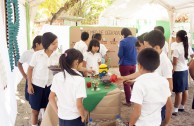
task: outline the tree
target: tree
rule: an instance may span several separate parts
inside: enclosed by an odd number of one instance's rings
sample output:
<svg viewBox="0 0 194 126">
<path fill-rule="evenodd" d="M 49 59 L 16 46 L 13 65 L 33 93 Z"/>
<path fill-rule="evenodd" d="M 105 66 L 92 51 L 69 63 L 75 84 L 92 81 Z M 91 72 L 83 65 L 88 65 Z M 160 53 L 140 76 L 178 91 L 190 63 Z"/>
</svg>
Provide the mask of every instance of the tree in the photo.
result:
<svg viewBox="0 0 194 126">
<path fill-rule="evenodd" d="M 50 20 L 50 24 L 52 24 L 60 15 L 64 13 L 67 15 L 71 16 L 75 16 L 84 18 L 84 21 L 83 19 L 82 24 L 95 24 L 98 22 L 98 18 L 101 12 L 110 5 L 111 5 L 112 1 L 113 0 L 64 0 L 47 0 L 39 6 L 39 10 L 40 9 L 44 10 L 45 14 L 52 20 Z M 42 12 L 41 15 L 43 14 Z"/>
</svg>

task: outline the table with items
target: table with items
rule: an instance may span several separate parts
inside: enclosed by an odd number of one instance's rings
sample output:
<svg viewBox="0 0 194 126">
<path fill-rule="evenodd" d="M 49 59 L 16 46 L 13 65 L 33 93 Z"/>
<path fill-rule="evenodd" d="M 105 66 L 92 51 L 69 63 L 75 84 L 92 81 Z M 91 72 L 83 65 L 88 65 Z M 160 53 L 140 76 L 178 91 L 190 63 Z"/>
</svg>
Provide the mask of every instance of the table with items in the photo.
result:
<svg viewBox="0 0 194 126">
<path fill-rule="evenodd" d="M 99 119 L 113 119 L 117 116 L 115 115 L 120 115 L 120 102 L 121 104 L 120 97 L 121 91 L 117 87 L 116 85 L 110 82 L 109 83 L 105 83 L 100 80 L 97 78 L 85 78 L 86 86 L 87 98 L 84 99 L 83 102 L 84 107 L 86 111 L 86 115 L 94 120 Z M 46 109 L 45 114 L 42 121 L 41 126 L 57 126 L 58 122 L 58 117 L 57 115 L 52 108 L 50 104 L 48 104 Z"/>
</svg>

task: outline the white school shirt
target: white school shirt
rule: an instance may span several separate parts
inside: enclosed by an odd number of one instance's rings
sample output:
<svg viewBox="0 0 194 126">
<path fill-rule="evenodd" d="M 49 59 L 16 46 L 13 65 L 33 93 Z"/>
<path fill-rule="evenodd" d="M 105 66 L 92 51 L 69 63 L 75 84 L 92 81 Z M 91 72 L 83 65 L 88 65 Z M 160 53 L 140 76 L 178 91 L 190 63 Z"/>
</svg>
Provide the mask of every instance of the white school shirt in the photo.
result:
<svg viewBox="0 0 194 126">
<path fill-rule="evenodd" d="M 166 103 L 169 96 L 171 96 L 171 93 L 169 88 L 169 84 L 166 78 L 165 78 L 161 76 L 156 73 L 147 73 L 138 77 L 135 82 L 133 87 L 131 99 L 132 102 L 136 103 L 141 105 L 141 114 L 140 116 L 135 124 L 137 126 L 160 126 L 161 122 L 161 109 Z"/>
<path fill-rule="evenodd" d="M 35 49 L 31 49 L 26 51 L 22 54 L 22 55 L 19 60 L 19 62 L 23 64 L 23 63 L 27 63 L 29 65 L 32 57 L 35 51 L 33 50 Z"/>
<path fill-rule="evenodd" d="M 33 67 L 32 78 L 32 83 L 37 86 L 44 88 L 47 86 L 50 86 L 52 83 L 53 75 L 52 71 L 48 69 L 49 66 L 54 65 L 58 65 L 59 63 L 59 56 L 60 56 L 57 52 L 53 52 L 49 58 L 48 55 L 43 51 L 45 50 L 41 50 L 36 52 L 35 52 L 32 57 L 31 61 L 29 65 Z"/>
<path fill-rule="evenodd" d="M 74 48 L 78 50 L 83 54 L 87 51 L 88 47 L 86 43 L 84 41 L 80 40 L 81 41 L 76 42 L 74 46 Z"/>
<path fill-rule="evenodd" d="M 65 72 L 65 79 L 64 77 L 64 73 L 62 72 L 57 73 L 54 77 L 53 80 L 53 82 L 51 87 L 51 91 L 55 93 L 57 97 L 58 115 L 58 117 L 64 120 L 72 120 L 77 118 L 80 117 L 80 114 L 77 108 L 76 104 L 76 100 L 79 98 L 86 98 L 86 92 L 85 81 L 83 77 L 81 76 L 76 76 L 70 75 L 66 70 Z M 75 70 L 77 73 L 79 72 Z"/>
<path fill-rule="evenodd" d="M 164 52 L 162 51 L 160 55 L 160 63 L 159 67 L 154 71 L 156 72 L 163 77 L 168 78 L 172 78 L 172 72 L 173 68 L 172 64 L 170 60 Z"/>
<path fill-rule="evenodd" d="M 89 52 L 85 52 L 84 55 L 84 61 L 86 61 L 86 68 L 90 70 L 92 66 L 92 70 L 94 70 L 96 75 L 99 74 L 99 66 L 98 62 L 101 62 L 101 55 L 102 54 L 98 53 L 93 54 L 90 50 Z"/>
<path fill-rule="evenodd" d="M 104 44 L 100 44 L 100 51 L 99 51 L 103 58 L 105 56 L 108 50 L 105 46 Z"/>
<path fill-rule="evenodd" d="M 162 49 L 163 52 L 167 55 L 169 51 L 169 49 L 168 42 L 165 41 L 164 47 Z"/>
<path fill-rule="evenodd" d="M 178 43 L 177 42 L 173 42 L 172 44 L 171 42 L 171 51 L 174 51 Z"/>
<path fill-rule="evenodd" d="M 174 51 L 173 52 L 173 57 L 176 57 L 177 59 L 177 64 L 175 70 L 176 71 L 183 71 L 188 70 L 188 65 L 187 67 L 188 60 L 186 60 L 184 56 L 185 52 L 184 54 L 184 49 L 183 42 L 179 42 L 181 43 L 177 43 L 177 45 Z M 192 53 L 193 55 L 193 52 L 190 46 L 189 45 L 188 52 L 188 59 Z"/>
</svg>

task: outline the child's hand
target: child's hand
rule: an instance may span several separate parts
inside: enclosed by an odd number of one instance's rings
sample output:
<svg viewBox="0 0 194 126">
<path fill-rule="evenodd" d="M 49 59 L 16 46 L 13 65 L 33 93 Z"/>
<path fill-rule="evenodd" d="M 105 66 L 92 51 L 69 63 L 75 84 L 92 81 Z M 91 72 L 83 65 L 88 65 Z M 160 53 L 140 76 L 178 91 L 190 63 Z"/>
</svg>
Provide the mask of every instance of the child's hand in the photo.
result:
<svg viewBox="0 0 194 126">
<path fill-rule="evenodd" d="M 94 75 L 96 72 L 95 70 L 87 70 L 87 73 Z"/>
<path fill-rule="evenodd" d="M 85 117 L 83 116 L 81 116 L 81 120 L 84 124 L 85 121 Z"/>
<path fill-rule="evenodd" d="M 34 90 L 32 84 L 29 84 L 28 87 L 28 93 L 30 94 L 34 94 Z"/>
<path fill-rule="evenodd" d="M 119 84 L 123 83 L 124 79 L 124 77 L 122 76 L 118 76 L 116 81 L 113 83 L 118 84 Z"/>
<path fill-rule="evenodd" d="M 123 82 L 128 83 L 134 84 L 135 80 L 127 80 Z"/>
</svg>

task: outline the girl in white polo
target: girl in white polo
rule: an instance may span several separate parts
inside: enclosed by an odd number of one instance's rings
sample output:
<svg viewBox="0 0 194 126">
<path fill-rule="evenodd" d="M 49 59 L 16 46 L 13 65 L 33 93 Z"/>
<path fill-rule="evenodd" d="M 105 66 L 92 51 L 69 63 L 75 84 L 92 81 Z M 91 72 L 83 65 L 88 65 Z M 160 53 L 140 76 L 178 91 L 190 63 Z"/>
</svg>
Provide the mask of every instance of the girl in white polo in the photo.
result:
<svg viewBox="0 0 194 126">
<path fill-rule="evenodd" d="M 102 58 L 100 53 L 99 52 L 100 48 L 100 44 L 98 40 L 96 39 L 92 39 L 89 44 L 87 52 L 84 53 L 84 65 L 83 65 L 85 68 L 85 65 L 88 70 L 89 70 L 93 69 L 91 70 L 94 70 L 96 75 L 100 74 L 99 73 L 99 66 L 101 63 L 101 58 Z M 87 76 L 90 76 L 90 74 L 87 74 Z"/>
<path fill-rule="evenodd" d="M 173 72 L 174 70 L 173 77 L 173 92 L 175 92 L 175 97 L 174 110 L 173 115 L 177 115 L 178 111 L 184 111 L 184 106 L 186 102 L 188 95 L 188 68 L 187 63 L 188 65 L 188 60 L 190 56 L 193 57 L 193 53 L 191 49 L 189 49 L 188 39 L 186 31 L 182 30 L 181 30 L 177 32 L 176 37 L 177 45 L 173 52 Z"/>
<path fill-rule="evenodd" d="M 59 120 L 59 126 L 84 126 L 84 119 L 85 121 L 84 114 L 84 110 L 82 101 L 86 96 L 86 94 L 85 81 L 80 72 L 78 72 L 78 66 L 82 65 L 83 60 L 83 56 L 81 52 L 78 50 L 71 48 L 73 49 L 70 49 L 66 50 L 64 54 L 62 54 L 59 60 L 61 71 L 54 76 L 53 81 L 51 88 L 51 92 L 49 98 L 49 102 L 53 108 L 56 113 L 58 114 Z M 57 98 L 57 103 L 56 100 L 56 96 Z"/>
<path fill-rule="evenodd" d="M 48 33 L 44 33 L 42 37 L 42 44 L 44 48 L 44 50 L 41 50 L 34 53 L 32 57 L 31 61 L 29 65 L 28 72 L 28 84 L 29 102 L 32 109 L 32 113 L 31 117 L 32 121 L 32 126 L 37 126 L 37 122 L 39 111 L 42 107 L 43 108 L 45 109 L 48 103 L 48 98 L 50 91 L 50 87 L 52 83 L 53 76 L 52 72 L 48 69 L 49 66 L 54 65 L 58 65 L 59 57 L 59 55 L 54 51 L 57 49 L 58 45 L 58 41 L 57 36 L 50 32 L 46 32 Z"/>
</svg>

